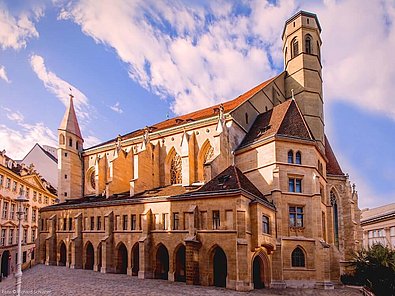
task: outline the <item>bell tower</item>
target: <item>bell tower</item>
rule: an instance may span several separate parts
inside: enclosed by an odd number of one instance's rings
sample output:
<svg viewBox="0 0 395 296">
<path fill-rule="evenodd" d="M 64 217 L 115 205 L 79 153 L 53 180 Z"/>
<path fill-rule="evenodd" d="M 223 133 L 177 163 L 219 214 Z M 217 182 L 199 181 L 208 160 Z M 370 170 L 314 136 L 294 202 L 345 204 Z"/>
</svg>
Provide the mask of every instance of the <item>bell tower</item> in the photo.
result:
<svg viewBox="0 0 395 296">
<path fill-rule="evenodd" d="M 283 50 L 286 74 L 285 83 L 285 94 L 286 98 L 294 97 L 320 149 L 324 152 L 324 123 L 323 104 L 322 81 L 321 50 L 322 41 L 320 37 L 321 29 L 317 16 L 312 13 L 301 11 L 286 21 L 282 37 L 283 43 Z"/>
<path fill-rule="evenodd" d="M 61 203 L 68 199 L 76 199 L 82 197 L 82 186 L 83 182 L 82 177 L 82 158 L 81 154 L 83 149 L 83 141 L 73 103 L 73 95 L 70 94 L 69 104 L 62 121 L 58 129 L 58 188 L 58 197 Z"/>
</svg>

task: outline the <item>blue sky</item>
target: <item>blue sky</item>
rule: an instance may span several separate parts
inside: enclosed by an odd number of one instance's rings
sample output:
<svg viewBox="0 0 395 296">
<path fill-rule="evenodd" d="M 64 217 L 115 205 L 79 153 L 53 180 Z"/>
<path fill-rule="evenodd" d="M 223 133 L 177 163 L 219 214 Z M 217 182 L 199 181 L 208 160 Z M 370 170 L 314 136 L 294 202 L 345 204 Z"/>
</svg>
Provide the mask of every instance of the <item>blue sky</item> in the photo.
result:
<svg viewBox="0 0 395 296">
<path fill-rule="evenodd" d="M 395 104 L 393 85 L 395 81 L 395 28 L 395 3 L 391 1 L 365 1 L 363 6 L 359 0 L 329 1 L 138 1 L 81 0 L 77 1 L 11 1 L 0 1 L 0 149 L 6 149 L 7 154 L 17 159 L 22 157 L 35 143 L 56 145 L 57 128 L 64 113 L 69 86 L 73 89 L 77 111 L 86 147 L 159 121 L 233 98 L 283 70 L 281 34 L 285 20 L 301 9 L 316 13 L 321 23 L 326 131 L 343 169 L 357 185 L 361 207 L 371 207 L 395 201 Z"/>
</svg>

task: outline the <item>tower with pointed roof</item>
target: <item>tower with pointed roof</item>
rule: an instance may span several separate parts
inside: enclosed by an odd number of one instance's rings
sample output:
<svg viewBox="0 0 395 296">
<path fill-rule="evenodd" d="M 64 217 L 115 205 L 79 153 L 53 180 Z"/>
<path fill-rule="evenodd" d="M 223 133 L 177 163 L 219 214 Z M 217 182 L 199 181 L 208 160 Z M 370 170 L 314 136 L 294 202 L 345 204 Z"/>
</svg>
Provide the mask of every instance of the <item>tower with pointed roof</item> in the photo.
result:
<svg viewBox="0 0 395 296">
<path fill-rule="evenodd" d="M 82 186 L 81 182 L 83 174 L 82 163 L 82 157 L 81 155 L 83 147 L 83 140 L 74 107 L 73 100 L 73 95 L 70 94 L 69 106 L 67 108 L 62 121 L 58 129 L 58 196 L 61 202 L 71 198 L 80 198 L 82 195 Z"/>
<path fill-rule="evenodd" d="M 312 13 L 301 11 L 286 21 L 282 37 L 283 43 L 283 50 L 286 76 L 285 77 L 285 97 L 292 98 L 293 94 L 311 131 L 321 150 L 324 151 L 324 125 L 322 85 L 321 46 L 322 42 L 320 37 L 321 29 L 317 16 Z"/>
</svg>

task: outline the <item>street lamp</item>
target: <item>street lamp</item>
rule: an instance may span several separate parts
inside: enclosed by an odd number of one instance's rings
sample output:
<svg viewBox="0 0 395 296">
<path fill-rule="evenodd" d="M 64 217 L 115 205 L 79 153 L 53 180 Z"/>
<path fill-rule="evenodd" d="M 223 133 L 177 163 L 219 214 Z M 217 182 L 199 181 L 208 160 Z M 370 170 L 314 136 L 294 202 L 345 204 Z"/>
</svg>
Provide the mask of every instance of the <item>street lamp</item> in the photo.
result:
<svg viewBox="0 0 395 296">
<path fill-rule="evenodd" d="M 20 296 L 21 291 L 22 269 L 22 221 L 24 213 L 23 206 L 22 206 L 24 202 L 28 202 L 29 200 L 25 197 L 24 196 L 22 191 L 20 195 L 16 199 L 18 206 L 17 216 L 18 218 L 18 240 L 17 267 L 17 271 L 15 275 L 16 281 L 16 285 L 17 295 Z"/>
</svg>

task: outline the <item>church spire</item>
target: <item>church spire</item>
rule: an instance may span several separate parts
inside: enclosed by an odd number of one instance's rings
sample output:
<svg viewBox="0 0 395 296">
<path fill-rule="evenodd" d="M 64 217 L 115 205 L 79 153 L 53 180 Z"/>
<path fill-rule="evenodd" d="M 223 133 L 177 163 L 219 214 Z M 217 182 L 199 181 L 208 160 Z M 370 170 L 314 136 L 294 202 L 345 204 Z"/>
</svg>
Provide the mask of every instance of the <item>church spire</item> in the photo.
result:
<svg viewBox="0 0 395 296">
<path fill-rule="evenodd" d="M 70 92 L 69 97 L 70 95 L 69 106 L 65 113 L 62 121 L 59 127 L 59 130 L 63 130 L 73 134 L 79 138 L 82 139 L 82 137 L 79 126 L 77 118 L 74 107 L 73 100 L 74 97 Z"/>
</svg>

